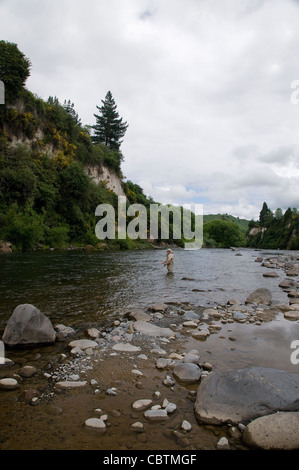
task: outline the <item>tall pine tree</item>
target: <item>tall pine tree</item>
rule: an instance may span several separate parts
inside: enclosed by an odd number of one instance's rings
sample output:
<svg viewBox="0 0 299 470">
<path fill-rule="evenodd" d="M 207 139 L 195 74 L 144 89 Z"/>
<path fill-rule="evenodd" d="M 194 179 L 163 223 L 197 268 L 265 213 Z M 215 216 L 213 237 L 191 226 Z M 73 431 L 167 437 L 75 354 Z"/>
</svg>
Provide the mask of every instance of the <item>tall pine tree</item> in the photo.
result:
<svg viewBox="0 0 299 470">
<path fill-rule="evenodd" d="M 94 135 L 92 137 L 93 143 L 103 143 L 111 149 L 118 151 L 122 142 L 121 140 L 124 136 L 128 126 L 127 122 L 123 122 L 123 118 L 119 118 L 119 115 L 117 111 L 117 107 L 110 91 L 108 91 L 101 107 L 96 106 L 100 113 L 99 115 L 94 114 L 96 120 L 96 124 L 92 127 L 94 131 Z"/>
</svg>

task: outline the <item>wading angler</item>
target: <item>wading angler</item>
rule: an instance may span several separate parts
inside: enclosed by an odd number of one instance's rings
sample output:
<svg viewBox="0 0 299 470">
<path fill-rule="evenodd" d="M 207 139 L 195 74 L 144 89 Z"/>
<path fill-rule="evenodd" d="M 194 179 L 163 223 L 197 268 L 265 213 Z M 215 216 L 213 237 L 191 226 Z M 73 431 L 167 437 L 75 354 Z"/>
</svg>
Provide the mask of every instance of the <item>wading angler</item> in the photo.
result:
<svg viewBox="0 0 299 470">
<path fill-rule="evenodd" d="M 171 205 L 154 204 L 150 204 L 149 217 L 147 208 L 141 204 L 133 204 L 127 207 L 126 196 L 118 196 L 118 208 L 117 221 L 114 207 L 109 204 L 101 204 L 96 207 L 95 215 L 102 218 L 96 223 L 95 232 L 97 238 L 101 240 L 108 239 L 112 240 L 116 239 L 116 225 L 117 227 L 117 239 L 124 239 L 129 238 L 133 240 L 139 239 L 143 240 L 150 239 L 169 239 L 170 233 L 174 240 L 184 239 L 184 249 L 200 249 L 202 245 L 203 235 L 203 208 L 202 204 L 193 204 L 193 215 L 191 209 L 191 205 L 183 205 L 183 207 L 179 207 Z M 134 218 L 127 223 L 127 217 Z"/>
</svg>

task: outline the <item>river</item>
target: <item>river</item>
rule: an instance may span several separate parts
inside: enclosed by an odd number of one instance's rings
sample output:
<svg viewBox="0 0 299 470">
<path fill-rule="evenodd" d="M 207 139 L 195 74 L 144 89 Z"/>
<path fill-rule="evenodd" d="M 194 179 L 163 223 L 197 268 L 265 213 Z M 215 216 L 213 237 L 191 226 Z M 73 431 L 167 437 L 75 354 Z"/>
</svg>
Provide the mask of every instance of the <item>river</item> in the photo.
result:
<svg viewBox="0 0 299 470">
<path fill-rule="evenodd" d="M 203 249 L 195 251 L 174 249 L 174 275 L 168 275 L 162 263 L 166 256 L 166 250 L 146 250 L 107 252 L 85 251 L 59 251 L 3 254 L 0 258 L 0 338 L 15 307 L 23 303 L 31 303 L 41 310 L 54 324 L 62 323 L 84 334 L 91 325 L 103 329 L 122 317 L 131 307 L 146 309 L 157 302 L 184 303 L 194 309 L 224 305 L 232 298 L 239 300 L 243 306 L 248 295 L 260 286 L 272 290 L 272 305 L 290 303 L 287 294 L 278 285 L 287 276 L 283 269 L 275 269 L 279 277 L 271 278 L 262 275 L 269 270 L 255 259 L 290 255 L 290 252 L 246 249 Z M 155 358 L 141 359 L 112 355 L 108 352 L 85 373 L 88 380 L 96 378 L 101 384 L 102 394 L 94 395 L 92 391 L 55 394 L 34 407 L 18 400 L 19 391 L 0 392 L 0 414 L 1 418 L 0 449 L 215 449 L 220 435 L 227 435 L 227 430 L 216 431 L 208 427 L 198 426 L 194 417 L 191 387 L 176 386 L 171 393 L 162 384 L 162 373 L 155 370 Z M 180 348 L 197 348 L 203 361 L 212 362 L 213 371 L 251 366 L 273 367 L 299 373 L 298 365 L 291 362 L 291 342 L 299 339 L 299 322 L 286 320 L 281 311 L 272 321 L 257 323 L 222 322 L 220 334 L 212 334 L 204 341 L 194 340 L 184 332 Z M 130 411 L 134 397 L 147 398 L 155 390 L 161 390 L 162 396 L 178 403 L 178 409 L 168 424 L 147 425 L 146 433 L 137 436 L 128 430 L 128 421 L 138 418 Z M 67 352 L 67 344 L 59 342 L 51 346 L 38 347 L 31 350 L 7 350 L 7 356 L 16 362 L 10 373 L 17 373 L 22 364 L 32 364 L 40 370 L 32 379 L 24 379 L 27 385 L 48 394 L 48 386 L 44 374 L 51 363 L 50 373 L 59 363 L 59 354 Z M 90 417 L 91 410 L 99 407 L 107 409 L 111 427 L 100 441 L 97 434 L 89 433 L 84 429 L 84 420 Z M 173 430 L 179 429 L 181 419 L 189 419 L 194 430 L 179 441 Z M 130 376 L 130 369 L 138 365 L 145 373 L 140 391 Z M 120 399 L 105 396 L 104 387 L 118 383 Z M 169 343 L 169 351 L 176 351 L 175 343 Z M 7 373 L 5 368 L 0 375 Z"/>
<path fill-rule="evenodd" d="M 203 305 L 217 305 L 234 297 L 243 302 L 250 292 L 261 286 L 261 272 L 266 271 L 257 263 L 253 262 L 257 256 L 271 256 L 271 251 L 242 250 L 240 254 L 234 251 L 222 249 L 204 249 L 191 251 L 175 250 L 175 268 L 173 276 L 168 276 L 162 264 L 166 255 L 165 251 L 153 250 L 106 252 L 62 251 L 46 252 L 17 253 L 0 256 L 0 330 L 4 328 L 7 320 L 18 304 L 32 303 L 51 319 L 52 323 L 63 322 L 73 326 L 95 323 L 102 324 L 132 307 L 148 307 L 152 302 L 179 301 L 187 301 Z M 263 283 L 273 291 L 273 302 L 285 302 L 287 298 L 286 294 L 277 288 L 277 279 L 268 279 Z M 284 272 L 279 275 L 284 279 Z M 192 278 L 189 282 L 184 277 Z"/>
</svg>

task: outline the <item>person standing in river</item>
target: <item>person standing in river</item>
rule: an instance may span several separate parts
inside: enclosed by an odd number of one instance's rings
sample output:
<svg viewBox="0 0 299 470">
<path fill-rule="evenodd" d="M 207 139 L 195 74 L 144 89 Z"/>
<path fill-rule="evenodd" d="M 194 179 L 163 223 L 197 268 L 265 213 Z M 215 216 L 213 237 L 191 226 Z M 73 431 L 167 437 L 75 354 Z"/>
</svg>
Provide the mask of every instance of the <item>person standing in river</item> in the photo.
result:
<svg viewBox="0 0 299 470">
<path fill-rule="evenodd" d="M 163 263 L 163 265 L 167 267 L 168 273 L 173 273 L 173 269 L 174 259 L 173 252 L 170 248 L 169 250 L 168 248 L 167 253 L 166 259 Z"/>
</svg>

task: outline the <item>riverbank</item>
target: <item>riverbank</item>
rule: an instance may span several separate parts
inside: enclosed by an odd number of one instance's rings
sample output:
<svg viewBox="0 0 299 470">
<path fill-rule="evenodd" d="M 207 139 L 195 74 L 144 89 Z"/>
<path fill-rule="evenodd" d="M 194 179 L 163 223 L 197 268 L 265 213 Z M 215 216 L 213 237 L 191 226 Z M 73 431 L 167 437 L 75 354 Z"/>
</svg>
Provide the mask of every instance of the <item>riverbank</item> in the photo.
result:
<svg viewBox="0 0 299 470">
<path fill-rule="evenodd" d="M 299 338 L 298 319 L 290 320 L 286 312 L 296 312 L 294 292 L 299 287 L 296 281 L 298 273 L 297 259 L 276 256 L 269 259 L 256 259 L 264 269 L 261 273 L 261 283 L 267 279 L 275 280 L 275 270 L 283 271 L 286 278 L 282 288 L 278 286 L 282 281 L 277 282 L 277 290 L 283 289 L 288 295 L 289 304 L 273 303 L 271 295 L 262 299 L 250 298 L 233 299 L 212 308 L 186 301 L 169 301 L 140 308 L 136 305 L 104 327 L 95 325 L 75 331 L 56 327 L 60 340 L 51 345 L 27 350 L 7 349 L 6 355 L 14 362 L 0 371 L 1 377 L 16 379 L 18 389 L 0 391 L 0 409 L 2 425 L 1 449 L 84 449 L 139 450 L 206 450 L 224 448 L 240 450 L 252 448 L 243 438 L 247 422 L 224 422 L 218 425 L 200 420 L 194 411 L 199 389 L 211 376 L 227 370 L 243 370 L 251 366 L 284 370 L 291 374 L 298 374 L 298 365 L 292 364 L 290 343 Z M 194 279 L 185 277 L 184 282 L 192 284 Z M 25 365 L 33 367 L 26 375 Z"/>
</svg>

